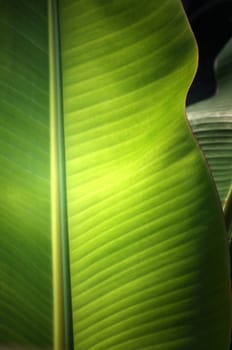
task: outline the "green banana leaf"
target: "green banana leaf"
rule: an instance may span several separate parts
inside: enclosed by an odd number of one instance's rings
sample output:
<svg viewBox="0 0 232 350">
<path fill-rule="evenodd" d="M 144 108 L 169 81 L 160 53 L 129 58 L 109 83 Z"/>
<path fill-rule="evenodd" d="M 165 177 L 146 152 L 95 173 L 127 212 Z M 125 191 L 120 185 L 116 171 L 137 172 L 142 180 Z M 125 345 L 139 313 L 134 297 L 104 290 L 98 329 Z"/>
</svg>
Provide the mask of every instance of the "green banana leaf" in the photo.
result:
<svg viewBox="0 0 232 350">
<path fill-rule="evenodd" d="M 230 302 L 228 252 L 224 221 L 212 178 L 185 118 L 185 98 L 196 68 L 196 47 L 179 0 L 132 0 L 84 0 L 36 1 L 13 0 L 9 2 L 0 1 L 0 62 L 2 90 L 0 96 L 1 183 L 2 187 L 0 230 L 1 234 L 0 307 L 1 322 L 0 346 L 10 349 L 104 350 L 145 349 L 163 350 L 228 349 L 230 340 Z"/>
<path fill-rule="evenodd" d="M 47 21 L 47 1 L 35 1 L 0 1 L 0 82 L 1 86 L 0 101 L 0 176 L 1 186 L 0 211 L 0 346 L 10 348 L 18 347 L 24 345 L 27 349 L 32 344 L 43 348 L 52 343 L 52 282 L 51 259 L 50 212 L 49 119 L 49 87 Z"/>
<path fill-rule="evenodd" d="M 223 49 L 217 58 L 215 68 L 218 85 L 218 89 L 215 96 L 207 100 L 195 104 L 189 107 L 187 111 L 188 118 L 201 147 L 207 159 L 216 183 L 220 198 L 223 206 L 225 206 L 230 194 L 232 183 L 232 102 L 231 98 L 232 84 L 232 38 Z"/>
</svg>

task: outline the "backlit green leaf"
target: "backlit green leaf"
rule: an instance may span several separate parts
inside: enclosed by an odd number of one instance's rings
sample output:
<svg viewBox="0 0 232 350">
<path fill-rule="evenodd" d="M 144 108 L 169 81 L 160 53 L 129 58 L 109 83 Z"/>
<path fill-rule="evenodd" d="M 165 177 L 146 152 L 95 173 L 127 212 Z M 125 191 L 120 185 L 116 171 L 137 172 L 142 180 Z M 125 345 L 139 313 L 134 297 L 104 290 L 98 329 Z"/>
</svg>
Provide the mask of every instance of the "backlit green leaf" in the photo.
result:
<svg viewBox="0 0 232 350">
<path fill-rule="evenodd" d="M 107 349 L 227 349 L 229 340 L 229 300 L 227 256 L 223 224 L 217 199 L 210 176 L 200 153 L 192 137 L 184 116 L 184 99 L 197 62 L 195 48 L 179 1 L 60 1 L 60 10 L 66 159 L 72 293 L 75 349 Z"/>
<path fill-rule="evenodd" d="M 71 0 L 49 1 L 49 16 L 47 16 L 46 2 L 15 0 L 13 6 L 1 2 L 1 37 L 0 66 L 4 88 L 0 96 L 1 182 L 4 195 L 1 199 L 1 219 L 0 223 L 2 256 L 0 310 L 4 320 L 0 335 L 0 346 L 62 350 L 72 350 L 69 346 L 73 329 L 75 350 L 130 350 L 134 349 L 175 350 L 228 350 L 230 334 L 230 301 L 228 255 L 224 223 L 213 181 L 200 151 L 193 138 L 185 117 L 185 97 L 196 67 L 196 51 L 195 44 L 179 0 Z M 73 324 L 67 323 L 71 301 Z M 70 267 L 71 297 L 68 293 L 68 271 Z M 49 38 L 49 51 L 47 43 L 47 33 Z M 53 326 L 53 346 L 51 339 Z"/>
</svg>

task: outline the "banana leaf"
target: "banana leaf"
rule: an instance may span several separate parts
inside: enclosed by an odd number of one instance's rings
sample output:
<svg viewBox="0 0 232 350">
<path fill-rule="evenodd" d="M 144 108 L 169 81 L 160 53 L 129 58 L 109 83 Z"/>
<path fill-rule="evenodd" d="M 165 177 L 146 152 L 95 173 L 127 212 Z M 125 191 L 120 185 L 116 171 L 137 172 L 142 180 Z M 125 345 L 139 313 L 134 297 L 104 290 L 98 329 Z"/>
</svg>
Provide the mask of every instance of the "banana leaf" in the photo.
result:
<svg viewBox="0 0 232 350">
<path fill-rule="evenodd" d="M 224 211 L 226 225 L 229 238 L 231 240 L 232 230 L 232 104 L 231 99 L 232 83 L 232 39 L 230 39 L 218 56 L 215 65 L 215 71 L 218 84 L 217 92 L 215 96 L 209 99 L 193 105 L 187 109 L 187 114 L 193 130 L 210 166 L 214 178 Z"/>
<path fill-rule="evenodd" d="M 8 348 L 71 350 L 177 349 L 182 350 L 228 349 L 230 340 L 230 303 L 228 251 L 224 221 L 212 177 L 185 118 L 185 98 L 196 68 L 196 46 L 179 0 L 138 1 L 72 0 L 48 1 L 36 1 L 12 0 L 10 4 L 0 1 L 1 15 L 0 29 L 1 40 L 0 62 L 3 91 L 0 95 L 1 182 L 2 188 L 0 225 L 2 257 L 0 276 L 1 286 L 0 307 L 3 323 L 0 333 L 0 346 Z"/>
<path fill-rule="evenodd" d="M 0 346 L 12 349 L 22 346 L 30 349 L 32 345 L 47 349 L 52 343 L 52 290 L 50 214 L 49 117 L 49 86 L 47 20 L 47 1 L 0 1 L 0 80 L 1 84 L 0 103 L 0 141 L 1 145 L 0 160 L 1 195 L 0 200 L 0 288 Z"/>
<path fill-rule="evenodd" d="M 225 46 L 217 58 L 215 68 L 218 87 L 216 95 L 211 98 L 193 105 L 188 108 L 187 113 L 190 123 L 202 149 L 207 159 L 213 174 L 221 200 L 223 205 L 230 192 L 232 181 L 232 104 L 231 100 L 232 82 L 232 38 Z"/>
</svg>

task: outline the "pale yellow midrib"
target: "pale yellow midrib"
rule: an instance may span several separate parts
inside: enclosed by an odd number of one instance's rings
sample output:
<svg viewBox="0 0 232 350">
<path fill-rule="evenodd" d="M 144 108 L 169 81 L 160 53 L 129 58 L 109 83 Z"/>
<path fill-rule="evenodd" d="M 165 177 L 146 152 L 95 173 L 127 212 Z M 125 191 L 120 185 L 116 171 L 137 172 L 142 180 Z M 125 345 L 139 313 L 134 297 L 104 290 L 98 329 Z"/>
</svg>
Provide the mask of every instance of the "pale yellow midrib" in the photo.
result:
<svg viewBox="0 0 232 350">
<path fill-rule="evenodd" d="M 53 13 L 52 0 L 48 0 L 48 21 L 49 43 L 49 85 L 50 107 L 50 168 L 51 190 L 51 226 L 52 248 L 52 258 L 53 280 L 53 346 L 54 350 L 65 350 L 64 327 L 64 312 L 63 297 L 62 278 L 61 239 L 60 208 L 59 204 L 60 202 L 59 183 L 58 154 L 57 144 L 58 142 L 57 137 L 58 133 L 57 126 L 57 118 L 56 89 L 57 82 L 56 69 L 54 33 L 54 18 Z"/>
</svg>

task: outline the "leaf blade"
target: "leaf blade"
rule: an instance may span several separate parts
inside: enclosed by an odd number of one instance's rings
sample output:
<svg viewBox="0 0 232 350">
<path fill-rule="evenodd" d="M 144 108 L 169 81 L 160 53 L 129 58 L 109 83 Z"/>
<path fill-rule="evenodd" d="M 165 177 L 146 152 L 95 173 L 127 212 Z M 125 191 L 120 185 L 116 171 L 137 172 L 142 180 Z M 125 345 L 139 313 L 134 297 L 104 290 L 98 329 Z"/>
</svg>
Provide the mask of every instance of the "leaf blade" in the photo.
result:
<svg viewBox="0 0 232 350">
<path fill-rule="evenodd" d="M 231 140 L 232 132 L 232 108 L 230 94 L 231 96 L 231 53 L 232 41 L 230 40 L 225 46 L 219 55 L 216 61 L 216 75 L 218 83 L 218 90 L 215 96 L 207 100 L 201 102 L 189 107 L 187 111 L 189 120 L 196 136 L 208 161 L 213 174 L 222 204 L 223 206 L 231 188 L 232 146 Z"/>
<path fill-rule="evenodd" d="M 2 193 L 0 206 L 1 214 L 0 222 L 1 238 L 1 269 L 0 273 L 1 285 L 0 297 L 1 321 L 0 346 L 36 346 L 49 347 L 52 342 L 52 314 L 51 279 L 50 258 L 51 248 L 50 244 L 49 160 L 48 92 L 47 37 L 47 12 L 45 0 L 37 4 L 34 0 L 27 4 L 20 2 L 14 1 L 9 4 L 0 2 L 1 16 L 0 20 L 1 32 L 1 51 L 0 56 L 1 86 L 0 107 L 1 111 L 0 124 L 1 152 L 0 156 L 1 170 L 1 183 Z"/>
<path fill-rule="evenodd" d="M 66 155 L 68 210 L 70 234 L 70 253 L 75 349 L 147 349 L 152 348 L 203 349 L 212 346 L 218 349 L 227 349 L 229 342 L 229 294 L 228 255 L 225 238 L 225 232 L 219 206 L 208 171 L 191 135 L 184 117 L 184 99 L 196 64 L 194 48 L 179 2 L 162 1 L 154 3 L 133 1 L 107 3 L 103 1 L 67 2 L 60 1 Z M 169 105 L 173 100 L 171 116 L 165 105 Z M 183 290 L 183 284 L 190 287 Z M 173 293 L 177 297 L 173 303 Z M 194 171 L 195 177 L 189 175 Z"/>
</svg>

